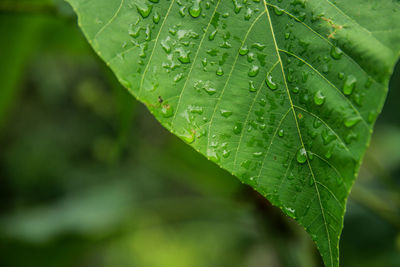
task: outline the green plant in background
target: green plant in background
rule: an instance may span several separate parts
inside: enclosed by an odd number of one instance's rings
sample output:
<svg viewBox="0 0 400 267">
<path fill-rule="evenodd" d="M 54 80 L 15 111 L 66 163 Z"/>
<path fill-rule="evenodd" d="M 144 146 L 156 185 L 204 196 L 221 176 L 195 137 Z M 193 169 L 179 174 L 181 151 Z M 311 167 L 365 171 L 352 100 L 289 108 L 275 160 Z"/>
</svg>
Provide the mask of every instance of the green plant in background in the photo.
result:
<svg viewBox="0 0 400 267">
<path fill-rule="evenodd" d="M 295 0 L 214 1 L 110 0 L 91 2 L 80 0 L 69 0 L 79 17 L 79 23 L 91 45 L 112 69 L 122 84 L 137 98 L 142 101 L 162 124 L 208 158 L 238 177 L 242 182 L 250 185 L 304 227 L 316 243 L 326 266 L 339 266 L 339 239 L 342 230 L 346 201 L 372 134 L 372 127 L 385 101 L 389 78 L 400 51 L 400 32 L 393 23 L 399 20 L 400 6 L 399 1 L 385 0 L 367 1 Z"/>
</svg>

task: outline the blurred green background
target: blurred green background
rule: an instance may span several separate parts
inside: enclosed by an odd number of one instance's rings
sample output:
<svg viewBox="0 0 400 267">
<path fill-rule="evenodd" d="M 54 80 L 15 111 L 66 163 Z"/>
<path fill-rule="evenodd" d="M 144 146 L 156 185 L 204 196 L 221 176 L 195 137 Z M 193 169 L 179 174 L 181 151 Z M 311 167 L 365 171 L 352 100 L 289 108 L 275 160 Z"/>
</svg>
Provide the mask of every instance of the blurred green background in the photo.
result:
<svg viewBox="0 0 400 267">
<path fill-rule="evenodd" d="M 60 0 L 0 0 L 0 266 L 69 266 L 123 267 L 127 266 L 164 267 L 220 266 L 273 267 L 322 266 L 318 252 L 304 230 L 248 187 L 204 158 L 160 126 L 144 107 L 133 98 L 118 83 L 112 74 L 90 48 L 76 24 L 76 18 L 67 4 Z M 400 266 L 400 87 L 400 64 L 392 78 L 386 106 L 378 121 L 371 145 L 349 200 L 341 243 L 341 266 Z"/>
</svg>

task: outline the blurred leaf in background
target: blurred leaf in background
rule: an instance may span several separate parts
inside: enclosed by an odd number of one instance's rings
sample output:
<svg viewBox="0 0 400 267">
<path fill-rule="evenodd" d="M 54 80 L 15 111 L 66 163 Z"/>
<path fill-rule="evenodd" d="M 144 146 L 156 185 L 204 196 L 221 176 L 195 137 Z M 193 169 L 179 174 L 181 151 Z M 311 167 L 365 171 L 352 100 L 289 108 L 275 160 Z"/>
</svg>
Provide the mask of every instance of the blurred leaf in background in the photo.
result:
<svg viewBox="0 0 400 267">
<path fill-rule="evenodd" d="M 233 177 L 204 158 L 161 127 L 144 108 L 130 96 L 92 51 L 75 24 L 75 20 L 68 5 L 61 1 L 0 1 L 0 59 L 0 266 L 7 266 L 221 266 L 321 266 L 321 260 L 311 240 L 301 228 L 248 187 L 241 184 Z M 397 103 L 400 98 L 400 68 L 398 67 L 392 81 L 388 99 L 349 203 L 341 245 L 342 266 L 400 266 L 400 153 L 400 123 Z"/>
</svg>

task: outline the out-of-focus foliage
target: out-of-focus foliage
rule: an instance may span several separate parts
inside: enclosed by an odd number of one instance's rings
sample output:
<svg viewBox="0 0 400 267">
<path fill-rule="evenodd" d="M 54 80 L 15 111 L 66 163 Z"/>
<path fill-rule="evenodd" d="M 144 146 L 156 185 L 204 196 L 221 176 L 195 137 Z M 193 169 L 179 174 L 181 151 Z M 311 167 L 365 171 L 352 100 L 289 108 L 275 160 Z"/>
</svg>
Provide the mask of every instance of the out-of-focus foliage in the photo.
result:
<svg viewBox="0 0 400 267">
<path fill-rule="evenodd" d="M 119 85 L 86 43 L 67 7 L 57 1 L 56 5 L 49 5 L 52 11 L 1 11 L 0 18 L 1 45 L 0 56 L 0 111 L 4 110 L 0 133 L 0 266 L 18 266 L 151 266 L 320 266 L 321 261 L 312 242 L 292 220 L 284 216 L 261 197 L 162 129 L 141 104 L 137 104 Z M 398 116 L 398 102 L 400 98 L 400 74 L 399 67 L 392 81 L 389 96 L 359 178 L 354 188 L 348 205 L 341 245 L 341 261 L 343 266 L 400 266 L 400 260 L 400 153 L 400 122 Z M 16 35 L 17 31 L 29 33 L 29 38 Z M 5 89 L 10 97 L 3 102 Z"/>
</svg>

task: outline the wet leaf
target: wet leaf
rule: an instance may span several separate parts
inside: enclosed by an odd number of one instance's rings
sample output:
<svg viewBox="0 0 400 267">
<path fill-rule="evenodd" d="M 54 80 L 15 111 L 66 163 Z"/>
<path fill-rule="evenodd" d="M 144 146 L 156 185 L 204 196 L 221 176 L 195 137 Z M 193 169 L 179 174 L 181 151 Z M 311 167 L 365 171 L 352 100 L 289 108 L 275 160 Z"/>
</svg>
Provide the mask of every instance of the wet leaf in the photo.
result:
<svg viewBox="0 0 400 267">
<path fill-rule="evenodd" d="M 326 266 L 339 266 L 339 238 L 342 230 L 346 201 L 370 139 L 376 116 L 381 111 L 387 92 L 388 80 L 400 51 L 400 32 L 397 21 L 400 15 L 400 1 L 388 0 L 307 0 L 200 1 L 156 0 L 69 0 L 79 17 L 79 24 L 95 50 L 113 70 L 120 81 L 136 98 L 143 102 L 162 124 L 208 158 L 235 175 L 243 182 L 251 186 L 305 228 L 317 245 Z"/>
</svg>

